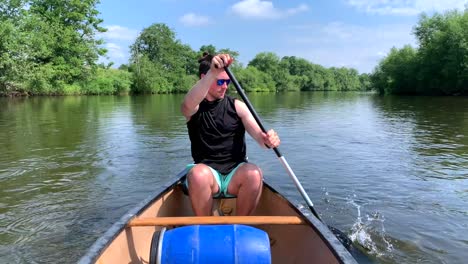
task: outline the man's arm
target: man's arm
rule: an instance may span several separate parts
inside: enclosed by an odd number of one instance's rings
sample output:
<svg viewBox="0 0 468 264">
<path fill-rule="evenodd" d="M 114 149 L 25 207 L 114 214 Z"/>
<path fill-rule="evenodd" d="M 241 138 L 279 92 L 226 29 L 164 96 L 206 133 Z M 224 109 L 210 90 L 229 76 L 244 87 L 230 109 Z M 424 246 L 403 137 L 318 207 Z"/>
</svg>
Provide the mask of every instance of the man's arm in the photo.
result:
<svg viewBox="0 0 468 264">
<path fill-rule="evenodd" d="M 235 105 L 237 114 L 241 119 L 247 132 L 255 139 L 260 146 L 264 148 L 268 147 L 272 148 L 274 147 L 278 147 L 280 143 L 280 140 L 276 132 L 271 128 L 266 134 L 261 129 L 253 116 L 250 112 L 246 104 L 238 100 L 235 100 Z"/>
<path fill-rule="evenodd" d="M 181 111 L 188 121 L 191 116 L 197 112 L 199 105 L 203 100 L 207 94 L 209 89 L 211 85 L 217 78 L 217 74 L 210 70 L 196 83 L 186 95 L 183 102 L 181 106 Z"/>
<path fill-rule="evenodd" d="M 190 120 L 191 116 L 197 112 L 199 105 L 203 100 L 207 94 L 212 84 L 217 78 L 218 74 L 224 71 L 224 67 L 230 65 L 233 60 L 229 54 L 220 54 L 213 57 L 211 63 L 210 70 L 204 75 L 200 76 L 201 78 L 191 89 L 186 95 L 183 102 L 181 106 L 181 110 L 187 121 Z"/>
</svg>

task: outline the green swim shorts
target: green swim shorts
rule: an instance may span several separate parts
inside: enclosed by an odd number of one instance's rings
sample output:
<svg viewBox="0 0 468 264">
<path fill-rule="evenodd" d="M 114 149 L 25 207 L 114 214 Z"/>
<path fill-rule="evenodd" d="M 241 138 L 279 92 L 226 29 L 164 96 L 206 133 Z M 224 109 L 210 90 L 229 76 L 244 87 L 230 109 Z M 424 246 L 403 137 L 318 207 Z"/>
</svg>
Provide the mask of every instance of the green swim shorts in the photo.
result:
<svg viewBox="0 0 468 264">
<path fill-rule="evenodd" d="M 225 175 L 224 175 L 220 173 L 216 170 L 209 166 L 208 166 L 210 169 L 219 187 L 219 192 L 212 197 L 216 198 L 224 197 L 229 198 L 234 197 L 236 196 L 227 193 L 228 186 L 233 176 L 237 170 L 241 165 L 245 163 L 246 162 L 241 162 L 243 163 L 238 164 L 231 172 Z M 187 172 L 191 170 L 196 164 L 188 164 L 186 167 Z M 184 183 L 186 187 L 188 191 L 188 180 L 186 179 Z"/>
</svg>

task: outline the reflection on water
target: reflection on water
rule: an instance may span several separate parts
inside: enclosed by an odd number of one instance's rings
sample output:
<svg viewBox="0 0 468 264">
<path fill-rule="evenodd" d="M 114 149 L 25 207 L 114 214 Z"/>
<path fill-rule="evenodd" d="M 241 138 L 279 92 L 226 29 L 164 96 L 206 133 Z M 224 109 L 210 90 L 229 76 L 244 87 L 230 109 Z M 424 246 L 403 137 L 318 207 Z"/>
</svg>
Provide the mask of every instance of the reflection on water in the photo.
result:
<svg viewBox="0 0 468 264">
<path fill-rule="evenodd" d="M 381 97 L 367 94 L 345 93 L 286 93 L 282 94 L 248 94 L 267 128 L 278 130 L 282 140 L 281 150 L 313 201 L 317 210 L 326 222 L 344 231 L 378 263 L 463 263 L 468 256 L 466 250 L 468 240 L 462 235 L 468 231 L 468 98 L 438 97 Z M 160 95 L 156 96 L 115 96 L 0 99 L 0 263 L 76 262 L 89 246 L 122 215 L 182 169 L 191 159 L 185 121 L 178 109 L 184 95 Z M 263 168 L 266 180 L 273 183 L 292 200 L 303 203 L 299 194 L 272 152 L 260 148 L 248 137 L 248 152 L 250 160 Z"/>
<path fill-rule="evenodd" d="M 411 146 L 415 152 L 419 154 L 417 157 L 420 164 L 424 164 L 424 170 L 419 174 L 425 177 L 433 177 L 444 179 L 448 177 L 456 179 L 464 179 L 468 178 L 468 103 L 467 98 L 433 97 L 387 97 L 378 99 L 375 105 L 382 110 L 387 120 L 393 120 L 398 123 L 406 123 L 412 128 L 408 132 L 415 142 Z"/>
</svg>

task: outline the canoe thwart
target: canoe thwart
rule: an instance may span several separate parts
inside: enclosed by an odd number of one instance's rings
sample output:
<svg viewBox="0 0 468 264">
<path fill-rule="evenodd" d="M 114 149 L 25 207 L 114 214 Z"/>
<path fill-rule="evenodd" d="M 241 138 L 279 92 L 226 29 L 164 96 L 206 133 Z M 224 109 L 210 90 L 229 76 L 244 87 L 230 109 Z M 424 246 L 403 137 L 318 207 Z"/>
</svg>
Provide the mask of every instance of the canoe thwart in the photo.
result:
<svg viewBox="0 0 468 264">
<path fill-rule="evenodd" d="M 277 225 L 303 225 L 308 224 L 303 219 L 297 216 L 203 216 L 199 217 L 165 217 L 143 218 L 136 218 L 130 221 L 127 225 L 128 227 L 149 226 L 158 226 L 181 225 L 198 225 L 221 224 L 235 224 L 258 225 L 270 224 Z"/>
</svg>

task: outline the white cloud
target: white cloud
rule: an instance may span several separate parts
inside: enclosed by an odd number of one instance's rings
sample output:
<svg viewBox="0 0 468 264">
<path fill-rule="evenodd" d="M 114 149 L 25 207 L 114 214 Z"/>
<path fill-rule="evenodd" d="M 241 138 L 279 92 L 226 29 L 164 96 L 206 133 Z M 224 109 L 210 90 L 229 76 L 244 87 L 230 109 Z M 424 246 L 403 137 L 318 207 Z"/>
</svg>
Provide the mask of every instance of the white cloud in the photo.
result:
<svg viewBox="0 0 468 264">
<path fill-rule="evenodd" d="M 232 12 L 237 15 L 244 18 L 265 19 L 276 19 L 294 15 L 298 13 L 306 11 L 309 9 L 307 5 L 302 4 L 294 8 L 290 8 L 283 10 L 275 7 L 271 1 L 253 0 L 244 0 L 234 4 L 231 8 Z"/>
<path fill-rule="evenodd" d="M 198 15 L 193 13 L 189 13 L 184 15 L 179 19 L 180 22 L 186 26 L 203 26 L 207 25 L 211 23 L 211 19 L 209 17 Z"/>
<path fill-rule="evenodd" d="M 117 25 L 112 25 L 105 27 L 109 30 L 108 31 L 104 33 L 102 33 L 102 37 L 109 40 L 118 40 L 131 41 L 135 40 L 138 35 L 138 31 L 133 29 L 131 29 Z"/>
<path fill-rule="evenodd" d="M 445 1 L 437 0 L 347 0 L 348 4 L 362 11 L 369 13 L 383 15 L 403 15 L 410 16 L 417 15 L 423 12 L 442 12 L 453 9 L 457 9 L 464 10 L 464 5 L 468 3 L 466 0 L 443 0 Z"/>
<path fill-rule="evenodd" d="M 108 50 L 107 54 L 103 57 L 99 57 L 99 62 L 107 63 L 114 62 L 114 66 L 116 67 L 121 64 L 128 64 L 129 55 L 129 46 L 134 43 L 140 32 L 139 30 L 133 29 L 126 27 L 118 25 L 108 25 L 104 27 L 107 28 L 107 32 L 101 33 L 98 35 L 105 40 L 105 44 L 103 46 Z"/>
<path fill-rule="evenodd" d="M 113 43 L 107 43 L 106 42 L 105 47 L 108 51 L 107 56 L 108 54 L 109 58 L 119 59 L 123 59 L 127 57 L 126 52 L 124 52 L 123 48 L 117 44 Z"/>
<path fill-rule="evenodd" d="M 103 47 L 107 49 L 107 52 L 106 56 L 101 56 L 98 61 L 99 63 L 103 63 L 107 64 L 111 62 L 115 63 L 114 64 L 113 67 L 117 67 L 121 65 L 122 64 L 126 64 L 128 63 L 129 55 L 127 50 L 122 47 L 122 45 L 115 43 L 107 43 L 103 45 L 105 46 Z"/>
<path fill-rule="evenodd" d="M 407 44 L 416 47 L 416 40 L 411 34 L 413 26 L 408 24 L 393 24 L 387 25 L 363 27 L 365 26 L 347 25 L 339 22 L 335 22 L 324 25 L 306 25 L 291 27 L 289 35 L 283 39 L 287 39 L 286 48 L 277 54 L 284 56 L 295 56 L 304 58 L 312 62 L 328 67 L 339 67 L 343 66 L 356 68 L 360 72 L 371 72 L 378 63 L 393 46 L 400 48 Z"/>
</svg>

